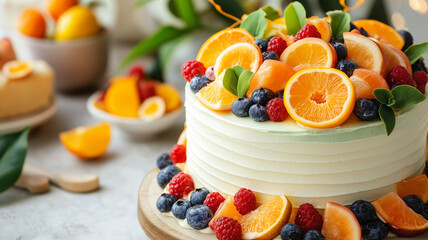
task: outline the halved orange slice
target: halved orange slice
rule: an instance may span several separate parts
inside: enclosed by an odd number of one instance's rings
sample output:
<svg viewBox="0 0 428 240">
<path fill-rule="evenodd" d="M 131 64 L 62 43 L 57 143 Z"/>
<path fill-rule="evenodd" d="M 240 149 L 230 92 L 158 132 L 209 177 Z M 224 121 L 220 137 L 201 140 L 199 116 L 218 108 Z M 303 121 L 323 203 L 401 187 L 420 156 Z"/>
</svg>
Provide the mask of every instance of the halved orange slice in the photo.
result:
<svg viewBox="0 0 428 240">
<path fill-rule="evenodd" d="M 288 82 L 285 88 L 284 95 L 284 102 L 290 116 L 297 122 L 303 125 L 314 128 L 330 128 L 338 126 L 345 122 L 352 113 L 355 103 L 355 93 L 353 85 L 351 81 L 346 74 L 336 69 L 328 68 L 312 68 L 298 71 Z"/>
<path fill-rule="evenodd" d="M 394 66 L 399 65 L 400 65 L 406 68 L 410 75 L 412 75 L 412 68 L 409 60 L 405 53 L 398 49 L 392 45 L 384 42 L 373 39 L 378 45 L 380 47 L 383 54 L 387 61 L 387 71 L 390 72 L 390 71 Z"/>
<path fill-rule="evenodd" d="M 242 239 L 272 239 L 279 235 L 282 227 L 287 223 L 291 214 L 292 206 L 289 200 L 284 196 L 275 196 L 269 201 L 265 203 L 260 206 L 255 210 L 243 216 L 240 221 L 241 226 L 242 230 Z"/>
<path fill-rule="evenodd" d="M 397 194 L 402 198 L 403 198 L 409 195 L 416 195 L 421 198 L 423 202 L 427 202 L 428 200 L 428 179 L 427 175 L 423 174 L 422 174 L 415 177 L 408 179 L 403 180 L 397 183 L 396 187 L 397 189 Z"/>
<path fill-rule="evenodd" d="M 214 224 L 217 219 L 224 216 L 225 217 L 229 217 L 234 219 L 238 221 L 242 218 L 242 216 L 237 210 L 235 205 L 234 204 L 234 197 L 232 196 L 227 196 L 224 202 L 220 204 L 220 205 L 218 209 L 215 213 L 213 217 L 210 221 L 209 223 L 209 227 L 214 230 Z"/>
<path fill-rule="evenodd" d="M 316 16 L 312 16 L 312 17 L 306 19 L 306 23 L 309 24 L 311 24 L 315 26 L 321 35 L 321 37 L 324 41 L 329 42 L 331 42 L 330 41 L 332 34 L 331 28 L 329 23 L 328 22 L 325 18 L 320 18 Z"/>
<path fill-rule="evenodd" d="M 280 60 L 285 63 L 294 68 L 295 72 L 306 68 L 315 67 L 334 67 L 336 63 L 337 59 L 336 53 L 333 47 L 328 43 L 321 39 L 317 38 L 307 38 L 300 40 L 287 47 L 281 55 Z"/>
<path fill-rule="evenodd" d="M 373 202 L 372 203 L 378 215 L 382 220 L 390 225 L 390 230 L 400 236 L 414 236 L 420 234 L 424 232 L 428 229 L 428 221 L 422 215 L 418 214 L 408 207 L 404 201 L 403 201 L 396 193 L 392 192 Z"/>
<path fill-rule="evenodd" d="M 217 111 L 226 110 L 230 110 L 233 102 L 239 98 L 234 95 L 227 90 L 223 87 L 223 83 L 224 71 L 221 75 L 216 78 L 216 80 L 200 90 L 197 94 L 195 94 L 196 98 L 204 105 L 208 108 L 212 110 L 219 110 Z"/>
<path fill-rule="evenodd" d="M 373 92 L 376 88 L 384 88 L 389 90 L 389 86 L 384 78 L 379 74 L 371 70 L 360 68 L 354 70 L 353 74 L 350 78 L 353 84 L 356 94 L 356 98 L 364 98 L 375 99 Z"/>
<path fill-rule="evenodd" d="M 220 54 L 222 52 L 227 48 L 232 45 L 238 43 L 252 43 L 255 41 L 254 37 L 243 28 L 233 28 L 231 29 L 226 29 L 218 32 L 212 36 L 203 44 L 198 53 L 196 59 L 197 60 L 203 63 L 206 68 L 214 65 L 217 58 Z"/>
<path fill-rule="evenodd" d="M 352 22 L 359 28 L 364 28 L 370 36 L 375 38 L 384 40 L 390 44 L 401 50 L 404 45 L 404 40 L 400 34 L 395 30 L 391 27 L 386 24 L 383 23 L 376 20 L 368 19 L 364 20 L 359 20 Z"/>
<path fill-rule="evenodd" d="M 138 110 L 140 105 L 140 101 L 137 86 L 137 79 L 133 77 L 115 77 L 105 94 L 104 103 L 107 111 L 112 114 L 123 117 L 138 118 Z"/>
<path fill-rule="evenodd" d="M 360 225 L 358 221 L 352 211 L 346 207 L 336 203 L 328 202 L 324 213 L 323 222 L 322 233 L 327 239 L 332 240 L 361 240 L 361 230 Z"/>
<path fill-rule="evenodd" d="M 386 77 L 387 73 L 387 64 L 383 54 L 378 45 L 372 40 L 360 34 L 356 33 L 349 32 L 345 32 L 343 35 L 345 44 L 347 48 L 348 57 L 346 58 L 356 62 L 359 68 L 369 69 L 374 71 L 380 74 L 381 76 Z"/>
<path fill-rule="evenodd" d="M 250 43 L 238 43 L 229 47 L 222 52 L 218 57 L 215 63 L 214 70 L 215 76 L 217 77 L 226 69 L 238 65 L 242 67 L 255 73 L 258 69 L 261 64 L 262 64 L 263 60 L 262 54 L 258 46 L 254 44 Z"/>
</svg>

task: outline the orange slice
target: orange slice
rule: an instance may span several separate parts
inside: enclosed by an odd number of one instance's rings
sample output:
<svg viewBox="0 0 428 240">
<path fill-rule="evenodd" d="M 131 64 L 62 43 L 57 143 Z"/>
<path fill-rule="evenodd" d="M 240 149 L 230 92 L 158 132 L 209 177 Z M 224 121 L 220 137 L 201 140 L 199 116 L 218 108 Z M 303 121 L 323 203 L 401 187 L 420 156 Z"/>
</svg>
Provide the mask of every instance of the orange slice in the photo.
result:
<svg viewBox="0 0 428 240">
<path fill-rule="evenodd" d="M 346 207 L 336 203 L 328 202 L 324 213 L 323 222 L 322 233 L 327 239 L 332 240 L 361 240 L 361 230 L 360 225 L 358 221 L 352 211 Z"/>
<path fill-rule="evenodd" d="M 428 178 L 425 174 L 421 174 L 421 175 L 408 179 L 402 181 L 397 183 L 396 188 L 397 186 L 397 194 L 402 198 L 403 198 L 409 195 L 416 195 L 421 198 L 423 202 L 427 202 L 428 200 Z"/>
<path fill-rule="evenodd" d="M 316 16 L 312 16 L 312 17 L 306 19 L 306 23 L 314 25 L 320 33 L 323 40 L 329 43 L 332 35 L 330 24 L 328 22 L 325 18 L 320 18 Z"/>
<path fill-rule="evenodd" d="M 155 91 L 157 96 L 161 97 L 164 100 L 165 104 L 165 109 L 166 113 L 173 111 L 177 109 L 181 106 L 181 100 L 179 92 L 175 87 L 169 84 L 161 83 L 163 84 L 156 84 Z"/>
<path fill-rule="evenodd" d="M 241 226 L 242 230 L 242 239 L 272 239 L 279 235 L 282 227 L 287 223 L 291 214 L 292 206 L 288 199 L 284 196 L 275 196 L 274 198 L 258 207 L 257 209 L 243 216 L 240 221 Z"/>
<path fill-rule="evenodd" d="M 384 42 L 373 39 L 378 45 L 380 47 L 383 54 L 387 61 L 387 71 L 390 72 L 390 71 L 394 66 L 399 65 L 400 65 L 406 68 L 410 75 L 412 75 L 412 70 L 410 62 L 406 54 L 392 45 Z"/>
<path fill-rule="evenodd" d="M 373 92 L 376 88 L 384 88 L 389 90 L 389 87 L 385 79 L 379 74 L 371 70 L 361 68 L 357 68 L 359 69 L 354 70 L 353 74 L 350 78 L 353 84 L 355 90 L 356 96 L 356 98 L 364 98 L 375 99 L 375 95 L 374 97 Z"/>
<path fill-rule="evenodd" d="M 8 79 L 20 79 L 30 75 L 33 69 L 33 65 L 31 62 L 25 61 L 14 60 L 6 63 L 3 67 L 2 74 Z"/>
<path fill-rule="evenodd" d="M 230 29 L 226 29 L 218 32 L 212 36 L 203 44 L 198 53 L 196 59 L 197 60 L 203 63 L 206 68 L 214 65 L 217 58 L 220 54 L 222 52 L 227 48 L 234 44 L 239 43 L 253 43 L 255 40 L 253 36 L 244 29 L 240 28 L 234 28 Z"/>
<path fill-rule="evenodd" d="M 61 142 L 65 148 L 73 154 L 83 159 L 89 159 L 99 157 L 103 155 L 107 150 L 110 141 L 111 133 L 110 126 L 106 123 L 102 123 L 97 125 L 84 127 L 79 127 L 65 132 L 61 132 L 59 136 Z"/>
<path fill-rule="evenodd" d="M 391 27 L 383 23 L 376 20 L 368 19 L 364 20 L 359 20 L 352 22 L 359 28 L 364 28 L 370 36 L 379 39 L 387 41 L 390 44 L 401 50 L 404 45 L 404 40 L 400 34 L 395 30 Z"/>
<path fill-rule="evenodd" d="M 428 229 L 428 221 L 422 215 L 418 214 L 408 207 L 404 201 L 395 193 L 392 192 L 373 202 L 372 203 L 378 215 L 382 220 L 390 225 L 390 230 L 400 236 L 414 236 L 424 232 Z"/>
<path fill-rule="evenodd" d="M 337 58 L 336 53 L 333 47 L 328 43 L 321 39 L 317 38 L 307 38 L 300 40 L 287 47 L 281 55 L 280 60 L 285 63 L 294 68 L 295 72 L 306 68 L 315 67 L 334 67 L 336 63 Z"/>
<path fill-rule="evenodd" d="M 330 128 L 338 126 L 345 122 L 353 111 L 355 100 L 355 93 L 353 85 L 350 79 L 342 72 L 336 69 L 328 68 L 311 68 L 297 72 L 287 83 L 284 93 L 284 102 L 290 116 L 297 122 L 303 125 L 314 128 Z"/>
<path fill-rule="evenodd" d="M 359 68 L 363 68 L 372 70 L 380 74 L 381 76 L 386 77 L 387 73 L 387 64 L 382 52 L 379 47 L 375 42 L 368 38 L 360 34 L 356 33 L 349 32 L 345 32 L 343 35 L 345 44 L 347 48 L 348 56 L 347 58 L 356 62 Z"/>
<path fill-rule="evenodd" d="M 238 65 L 242 67 L 255 73 L 258 69 L 261 64 L 262 64 L 263 60 L 262 54 L 259 48 L 255 45 L 251 43 L 238 43 L 229 47 L 220 54 L 217 59 L 215 63 L 214 70 L 215 76 L 217 77 L 226 69 L 233 66 Z"/>
<path fill-rule="evenodd" d="M 214 229 L 214 224 L 217 219 L 224 216 L 225 217 L 229 217 L 234 219 L 238 221 L 242 218 L 242 216 L 237 210 L 234 204 L 234 197 L 232 196 L 227 196 L 224 202 L 220 204 L 219 208 L 218 209 L 215 213 L 212 219 L 210 220 L 209 225 L 211 229 Z"/>
<path fill-rule="evenodd" d="M 256 73 L 252 77 L 249 90 L 247 92 L 247 97 L 250 98 L 253 91 L 260 88 L 267 88 L 275 92 L 279 91 L 284 89 L 286 84 L 295 72 L 291 67 L 284 63 L 279 61 L 273 60 L 265 60 Z"/>
<path fill-rule="evenodd" d="M 132 77 L 116 77 L 112 82 L 105 95 L 104 102 L 106 108 L 108 112 L 115 115 L 123 117 L 138 118 L 138 110 L 140 105 L 140 101 L 137 86 L 137 79 Z"/>
<path fill-rule="evenodd" d="M 212 110 L 230 110 L 233 102 L 239 98 L 234 95 L 227 90 L 223 87 L 223 83 L 224 71 L 220 76 L 216 78 L 216 80 L 200 90 L 195 96 L 200 102 L 208 108 Z"/>
<path fill-rule="evenodd" d="M 159 96 L 155 96 L 153 97 L 147 98 L 141 105 L 139 109 L 139 117 L 142 119 L 150 121 L 156 120 L 162 117 L 165 113 L 166 108 L 164 100 L 160 97 Z"/>
</svg>

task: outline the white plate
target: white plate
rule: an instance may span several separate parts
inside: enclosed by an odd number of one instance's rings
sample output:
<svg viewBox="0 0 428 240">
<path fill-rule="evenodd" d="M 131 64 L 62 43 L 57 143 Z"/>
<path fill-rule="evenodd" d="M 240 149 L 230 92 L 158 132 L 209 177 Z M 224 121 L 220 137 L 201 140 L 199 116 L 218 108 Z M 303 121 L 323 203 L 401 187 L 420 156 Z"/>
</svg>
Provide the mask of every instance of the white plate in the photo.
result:
<svg viewBox="0 0 428 240">
<path fill-rule="evenodd" d="M 182 121 L 184 111 L 184 107 L 182 106 L 178 109 L 165 115 L 159 119 L 152 121 L 142 120 L 144 119 L 132 118 L 120 117 L 109 113 L 97 108 L 94 104 L 99 97 L 100 97 L 101 91 L 98 91 L 90 96 L 87 102 L 87 108 L 90 114 L 99 119 L 107 122 L 111 124 L 123 132 L 130 137 L 135 139 L 148 138 L 152 137 L 159 133 L 163 132 L 172 126 L 178 121 Z"/>
<path fill-rule="evenodd" d="M 20 130 L 28 126 L 33 127 L 39 126 L 45 122 L 53 116 L 56 112 L 58 108 L 57 100 L 53 98 L 48 106 L 39 111 L 23 115 L 17 117 L 7 118 L 3 120 L 0 120 L 0 134 L 12 132 Z"/>
</svg>

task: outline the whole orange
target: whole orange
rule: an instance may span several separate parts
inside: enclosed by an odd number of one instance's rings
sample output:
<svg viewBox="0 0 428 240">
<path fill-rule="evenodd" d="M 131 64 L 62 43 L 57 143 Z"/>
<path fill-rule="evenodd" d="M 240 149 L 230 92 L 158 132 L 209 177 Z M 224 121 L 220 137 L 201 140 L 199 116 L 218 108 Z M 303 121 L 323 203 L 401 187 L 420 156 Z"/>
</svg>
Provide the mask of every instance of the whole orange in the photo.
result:
<svg viewBox="0 0 428 240">
<path fill-rule="evenodd" d="M 56 22 L 60 16 L 60 15 L 68 9 L 78 4 L 78 0 L 47 0 L 46 2 L 46 6 L 48 11 L 52 17 Z"/>
<path fill-rule="evenodd" d="M 28 8 L 23 11 L 19 17 L 17 27 L 18 31 L 25 35 L 32 37 L 39 38 L 44 38 L 46 29 L 46 24 L 45 20 L 43 16 L 37 9 L 32 8 Z"/>
</svg>

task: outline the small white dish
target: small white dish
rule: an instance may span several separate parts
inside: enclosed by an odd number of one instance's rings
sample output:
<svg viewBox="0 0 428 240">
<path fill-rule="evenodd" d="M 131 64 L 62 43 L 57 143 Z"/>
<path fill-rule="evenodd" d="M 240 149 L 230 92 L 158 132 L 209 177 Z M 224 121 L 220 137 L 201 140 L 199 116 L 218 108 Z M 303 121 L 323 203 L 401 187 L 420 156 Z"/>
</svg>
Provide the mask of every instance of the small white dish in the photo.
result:
<svg viewBox="0 0 428 240">
<path fill-rule="evenodd" d="M 57 112 L 58 106 L 57 102 L 55 98 L 53 98 L 48 106 L 39 111 L 27 114 L 20 116 L 0 120 L 0 134 L 4 134 L 20 130 L 28 126 L 33 128 L 42 124 L 48 120 Z"/>
<path fill-rule="evenodd" d="M 133 139 L 145 139 L 150 138 L 168 129 L 174 125 L 178 121 L 183 121 L 184 108 L 182 105 L 180 108 L 168 113 L 159 119 L 152 121 L 142 120 L 144 119 L 133 118 L 119 117 L 104 111 L 94 106 L 94 104 L 101 94 L 101 91 L 97 91 L 88 98 L 87 104 L 87 108 L 90 114 L 99 119 L 107 122 L 111 124 L 115 127 L 123 132 L 128 136 Z"/>
</svg>

